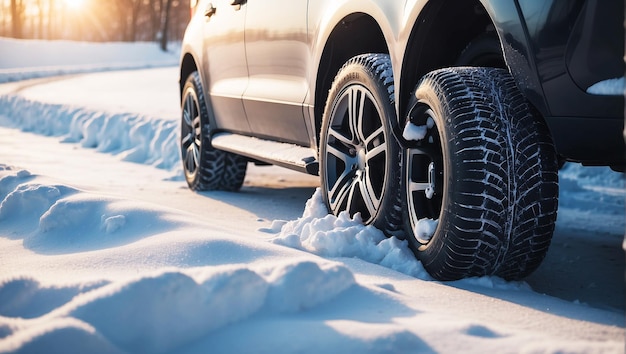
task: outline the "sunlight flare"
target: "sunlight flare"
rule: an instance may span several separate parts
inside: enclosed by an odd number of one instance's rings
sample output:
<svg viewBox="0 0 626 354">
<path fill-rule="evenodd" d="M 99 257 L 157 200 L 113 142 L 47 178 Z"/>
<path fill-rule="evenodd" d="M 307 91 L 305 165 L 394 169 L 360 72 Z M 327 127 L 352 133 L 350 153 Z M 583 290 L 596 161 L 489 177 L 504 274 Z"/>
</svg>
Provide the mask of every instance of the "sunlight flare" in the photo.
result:
<svg viewBox="0 0 626 354">
<path fill-rule="evenodd" d="M 63 0 L 64 3 L 66 7 L 73 10 L 77 10 L 83 7 L 86 1 L 87 0 Z"/>
</svg>

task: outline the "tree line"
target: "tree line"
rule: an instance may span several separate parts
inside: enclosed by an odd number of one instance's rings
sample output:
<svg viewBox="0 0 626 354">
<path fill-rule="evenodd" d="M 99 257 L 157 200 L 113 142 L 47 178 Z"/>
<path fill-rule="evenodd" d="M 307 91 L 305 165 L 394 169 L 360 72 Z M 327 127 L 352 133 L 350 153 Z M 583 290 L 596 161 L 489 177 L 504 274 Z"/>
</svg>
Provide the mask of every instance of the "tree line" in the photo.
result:
<svg viewBox="0 0 626 354">
<path fill-rule="evenodd" d="M 167 50 L 167 42 L 181 40 L 190 17 L 189 0 L 0 0 L 0 36 L 24 39 L 60 39 L 101 42 L 120 41 L 155 41 L 161 44 L 162 49 Z"/>
</svg>

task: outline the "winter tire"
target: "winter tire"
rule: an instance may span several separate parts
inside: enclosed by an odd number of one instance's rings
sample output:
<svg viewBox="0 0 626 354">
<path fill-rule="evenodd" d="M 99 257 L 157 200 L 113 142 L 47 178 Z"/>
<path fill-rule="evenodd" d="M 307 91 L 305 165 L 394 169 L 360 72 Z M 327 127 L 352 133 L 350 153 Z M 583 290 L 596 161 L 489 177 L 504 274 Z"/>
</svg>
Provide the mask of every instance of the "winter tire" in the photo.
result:
<svg viewBox="0 0 626 354">
<path fill-rule="evenodd" d="M 193 72 L 188 78 L 183 89 L 180 146 L 181 144 L 181 156 L 185 177 L 190 189 L 198 191 L 211 190 L 220 190 L 235 191 L 240 189 L 243 183 L 247 166 L 247 160 L 241 156 L 215 149 L 211 145 L 211 123 L 209 117 L 209 108 L 206 102 L 202 85 L 198 72 Z"/>
<path fill-rule="evenodd" d="M 503 68 L 506 67 L 499 38 L 495 32 L 488 32 L 473 39 L 462 52 L 454 66 L 492 67 Z"/>
<path fill-rule="evenodd" d="M 352 58 L 340 69 L 332 85 L 327 101 L 323 117 L 320 147 L 320 171 L 323 198 L 330 212 L 336 215 L 346 210 L 351 216 L 359 213 L 364 223 L 373 225 L 391 235 L 401 227 L 399 187 L 401 174 L 399 146 L 392 134 L 390 123 L 396 117 L 395 110 L 392 69 L 389 56 L 384 54 L 366 54 Z"/>
<path fill-rule="evenodd" d="M 404 163 L 405 177 L 406 229 L 411 247 L 431 275 L 438 280 L 451 280 L 475 276 L 494 275 L 509 279 L 521 279 L 537 268 L 547 252 L 555 225 L 558 202 L 558 184 L 556 152 L 545 124 L 536 116 L 507 71 L 500 69 L 463 67 L 436 70 L 426 75 L 416 89 L 409 115 L 410 122 L 420 133 L 406 153 Z"/>
</svg>

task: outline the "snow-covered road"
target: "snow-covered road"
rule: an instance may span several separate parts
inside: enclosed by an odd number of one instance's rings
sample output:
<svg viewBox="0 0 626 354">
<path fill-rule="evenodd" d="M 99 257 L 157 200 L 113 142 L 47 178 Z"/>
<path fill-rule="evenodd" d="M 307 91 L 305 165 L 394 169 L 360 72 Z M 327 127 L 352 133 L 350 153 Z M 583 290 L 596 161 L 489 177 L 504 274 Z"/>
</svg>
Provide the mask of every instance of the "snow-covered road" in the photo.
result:
<svg viewBox="0 0 626 354">
<path fill-rule="evenodd" d="M 176 67 L 157 69 L 91 74 L 34 83 L 0 85 L 0 352 L 59 352 L 75 348 L 81 352 L 298 352 L 403 353 L 426 352 L 528 352 L 619 353 L 624 351 L 624 192 L 622 176 L 607 169 L 568 165 L 561 173 L 560 212 L 553 244 L 543 265 L 524 282 L 508 282 L 490 277 L 445 283 L 432 281 L 401 241 L 384 238 L 379 231 L 344 217 L 326 216 L 316 191 L 317 178 L 277 168 L 250 165 L 242 192 L 191 193 L 181 179 L 176 143 L 177 108 Z"/>
</svg>

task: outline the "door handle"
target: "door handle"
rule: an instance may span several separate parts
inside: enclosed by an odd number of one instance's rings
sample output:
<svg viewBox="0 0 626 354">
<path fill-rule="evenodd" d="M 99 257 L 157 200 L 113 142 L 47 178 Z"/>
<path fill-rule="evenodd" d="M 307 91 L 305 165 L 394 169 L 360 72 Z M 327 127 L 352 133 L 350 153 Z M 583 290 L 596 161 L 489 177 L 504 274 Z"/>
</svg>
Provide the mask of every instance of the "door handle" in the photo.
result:
<svg viewBox="0 0 626 354">
<path fill-rule="evenodd" d="M 231 7 L 232 5 L 235 9 L 236 10 L 240 10 L 242 5 L 244 5 L 246 2 L 246 0 L 232 0 L 231 3 Z"/>
<path fill-rule="evenodd" d="M 214 7 L 212 3 L 209 3 L 206 8 L 204 14 L 207 18 L 209 18 L 216 14 L 216 7 Z"/>
</svg>

